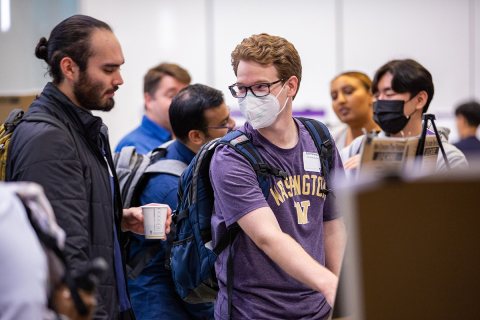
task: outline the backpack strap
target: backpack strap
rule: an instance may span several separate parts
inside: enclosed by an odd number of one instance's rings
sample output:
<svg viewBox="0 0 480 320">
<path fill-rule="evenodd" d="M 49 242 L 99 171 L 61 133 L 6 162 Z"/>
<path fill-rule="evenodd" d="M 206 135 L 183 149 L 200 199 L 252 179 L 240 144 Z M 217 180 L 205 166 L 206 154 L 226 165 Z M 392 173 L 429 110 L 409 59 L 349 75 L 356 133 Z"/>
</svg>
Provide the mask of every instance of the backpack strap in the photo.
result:
<svg viewBox="0 0 480 320">
<path fill-rule="evenodd" d="M 198 179 L 200 175 L 201 176 L 208 195 L 213 197 L 213 191 L 210 180 L 209 175 L 209 171 L 210 163 L 216 147 L 217 147 L 219 140 L 218 138 L 210 141 L 205 144 L 199 151 L 196 156 L 195 161 L 195 165 L 193 171 L 191 185 L 190 183 L 188 194 L 188 207 L 192 204 L 197 202 Z"/>
<path fill-rule="evenodd" d="M 131 146 L 123 147 L 120 152 L 116 153 L 114 161 L 117 175 L 122 196 L 123 208 L 130 208 L 135 190 L 143 173 L 150 163 L 150 159 L 145 155 L 137 153 L 135 147 Z"/>
<path fill-rule="evenodd" d="M 233 259 L 232 250 L 233 242 L 235 239 L 240 230 L 240 227 L 238 227 L 229 232 L 229 252 L 227 260 L 227 286 L 228 308 L 228 319 L 230 320 L 232 316 L 231 312 L 232 308 L 233 285 Z"/>
<path fill-rule="evenodd" d="M 20 109 L 14 109 L 13 112 L 12 110 L 4 123 L 5 131 L 5 135 L 6 135 L 14 131 L 14 130 L 19 123 L 20 119 L 22 118 L 24 114 L 24 110 Z"/>
<path fill-rule="evenodd" d="M 189 166 L 182 161 L 170 159 L 161 160 L 167 156 L 169 146 L 175 141 L 171 140 L 164 143 L 147 154 L 147 156 L 150 160 L 150 163 L 146 169 L 144 173 L 157 173 L 168 174 L 180 177 L 185 169 Z"/>
<path fill-rule="evenodd" d="M 166 157 L 168 151 L 167 150 L 170 145 L 175 141 L 173 140 L 169 140 L 158 147 L 152 150 L 149 154 L 151 161 L 151 163 L 154 163 L 163 158 Z"/>
<path fill-rule="evenodd" d="M 241 230 L 240 226 L 239 225 L 235 223 L 232 227 L 228 228 L 226 233 L 222 236 L 213 250 L 213 251 L 217 256 L 221 254 L 229 245 L 230 243 L 230 239 L 232 239 L 232 242 Z"/>
<path fill-rule="evenodd" d="M 47 113 L 39 112 L 24 115 L 24 111 L 20 109 L 14 109 L 9 115 L 5 123 L 6 133 L 13 132 L 17 126 L 21 123 L 25 121 L 30 122 L 41 122 L 48 123 L 60 129 L 66 133 L 69 139 L 74 147 L 77 158 L 78 156 L 78 152 L 75 140 L 72 134 L 70 129 L 61 121 L 52 115 Z"/>
<path fill-rule="evenodd" d="M 218 144 L 219 139 L 216 138 L 203 145 L 193 160 L 192 178 L 187 190 L 188 191 L 183 190 L 182 185 L 182 178 L 179 179 L 177 197 L 179 200 L 184 198 L 184 194 L 186 191 L 187 202 L 184 208 L 181 212 L 174 210 L 172 214 L 172 226 L 176 232 L 176 226 L 182 219 L 188 219 L 190 213 L 189 208 L 192 204 L 197 202 L 198 179 L 201 175 L 206 192 L 206 196 L 210 198 L 213 203 L 213 189 L 210 182 L 209 171 L 210 163 L 215 149 Z M 173 246 L 174 236 L 171 231 L 167 238 L 167 243 L 165 251 L 165 269 L 170 270 L 171 258 L 171 251 Z M 177 210 L 180 204 L 180 202 L 177 206 Z"/>
<path fill-rule="evenodd" d="M 296 117 L 304 126 L 310 134 L 314 142 L 316 147 L 319 154 L 320 159 L 321 171 L 325 178 L 325 189 L 321 189 L 321 192 L 327 194 L 331 193 L 335 198 L 333 191 L 328 188 L 329 176 L 330 170 L 332 166 L 333 156 L 335 153 L 335 149 L 333 143 L 330 138 L 330 134 L 328 130 L 323 123 L 316 120 L 300 117 Z"/>
<path fill-rule="evenodd" d="M 56 118 L 52 115 L 45 113 L 33 113 L 27 115 L 23 117 L 22 118 L 19 123 L 23 121 L 32 122 L 45 122 L 53 125 L 59 128 L 65 132 L 71 141 L 73 145 L 76 145 L 73 136 L 71 132 L 63 122 Z"/>
<path fill-rule="evenodd" d="M 24 115 L 24 111 L 20 109 L 15 109 L 10 113 L 5 122 L 0 128 L 1 137 L 0 138 L 0 179 L 2 180 L 11 179 L 6 169 L 8 154 L 8 149 L 14 132 L 18 125 L 25 121 L 30 122 L 41 122 L 48 123 L 64 131 L 72 144 L 75 152 L 75 156 L 79 158 L 77 145 L 73 136 L 69 128 L 62 122 L 52 115 L 45 113 L 35 113 Z"/>
<path fill-rule="evenodd" d="M 179 177 L 181 176 L 183 172 L 188 166 L 187 164 L 181 161 L 177 160 L 169 159 L 164 159 L 166 160 L 158 161 L 150 165 L 146 168 L 145 173 L 157 173 L 168 174 L 173 175 Z"/>
<path fill-rule="evenodd" d="M 192 173 L 192 179 L 187 192 L 188 202 L 184 210 L 179 213 L 176 209 L 172 215 L 172 222 L 177 225 L 181 220 L 189 218 L 189 208 L 192 204 L 197 203 L 198 179 L 201 175 L 203 182 L 203 184 L 206 190 L 207 196 L 211 197 L 213 202 L 213 191 L 210 180 L 209 173 L 210 162 L 217 144 L 218 146 L 219 138 L 210 141 L 203 145 L 193 160 L 195 164 Z M 177 197 L 181 200 L 183 197 L 181 179 L 179 181 Z"/>
<path fill-rule="evenodd" d="M 221 237 L 215 248 L 213 248 L 213 252 L 218 256 L 222 251 L 226 249 L 227 245 L 229 248 L 229 253 L 227 259 L 227 285 L 228 307 L 228 319 L 231 319 L 232 293 L 233 295 L 233 257 L 231 248 L 234 240 L 241 230 L 240 226 L 235 223 L 232 227 L 228 228 L 227 232 Z"/>
<path fill-rule="evenodd" d="M 161 251 L 163 247 L 161 241 L 159 243 L 149 247 L 145 250 L 136 255 L 133 259 L 128 262 L 126 266 L 127 275 L 131 280 L 135 280 L 138 276 L 153 258 Z"/>
<path fill-rule="evenodd" d="M 288 173 L 279 168 L 274 167 L 264 161 L 252 143 L 245 134 L 238 130 L 231 132 L 222 138 L 218 143 L 227 145 L 231 147 L 236 151 L 247 159 L 251 164 L 256 173 L 263 178 L 267 178 L 271 175 L 285 179 L 288 177 Z"/>
</svg>

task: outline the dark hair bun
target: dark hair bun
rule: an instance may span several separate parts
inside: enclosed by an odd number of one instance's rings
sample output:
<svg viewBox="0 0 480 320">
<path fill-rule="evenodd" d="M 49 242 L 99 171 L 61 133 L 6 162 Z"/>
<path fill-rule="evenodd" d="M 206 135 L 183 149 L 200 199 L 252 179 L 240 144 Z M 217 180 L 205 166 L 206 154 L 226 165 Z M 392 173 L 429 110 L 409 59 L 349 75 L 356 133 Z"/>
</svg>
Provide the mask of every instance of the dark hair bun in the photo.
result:
<svg viewBox="0 0 480 320">
<path fill-rule="evenodd" d="M 44 37 L 42 37 L 39 41 L 35 49 L 35 55 L 37 58 L 45 60 L 48 64 L 48 49 L 47 47 L 48 43 L 46 38 Z"/>
</svg>

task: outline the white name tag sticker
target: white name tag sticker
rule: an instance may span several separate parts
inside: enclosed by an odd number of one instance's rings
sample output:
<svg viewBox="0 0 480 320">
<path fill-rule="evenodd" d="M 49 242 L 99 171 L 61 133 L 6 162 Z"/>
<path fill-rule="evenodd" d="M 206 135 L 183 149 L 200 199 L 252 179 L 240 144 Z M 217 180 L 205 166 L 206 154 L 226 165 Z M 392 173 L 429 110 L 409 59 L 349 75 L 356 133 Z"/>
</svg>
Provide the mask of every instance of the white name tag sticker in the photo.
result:
<svg viewBox="0 0 480 320">
<path fill-rule="evenodd" d="M 320 169 L 320 162 L 319 155 L 318 153 L 304 152 L 303 153 L 304 170 L 306 171 L 315 172 L 321 172 Z"/>
</svg>

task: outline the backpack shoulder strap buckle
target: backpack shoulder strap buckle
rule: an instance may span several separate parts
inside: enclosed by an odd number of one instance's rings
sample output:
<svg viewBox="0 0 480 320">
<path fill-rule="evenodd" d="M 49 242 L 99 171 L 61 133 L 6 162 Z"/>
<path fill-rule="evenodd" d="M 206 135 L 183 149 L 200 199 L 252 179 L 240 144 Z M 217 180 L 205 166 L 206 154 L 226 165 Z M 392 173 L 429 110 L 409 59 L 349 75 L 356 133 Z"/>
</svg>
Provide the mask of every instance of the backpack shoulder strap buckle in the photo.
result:
<svg viewBox="0 0 480 320">
<path fill-rule="evenodd" d="M 329 139 L 325 141 L 322 144 L 325 148 L 329 150 L 333 148 L 333 144 L 331 140 Z"/>
<path fill-rule="evenodd" d="M 277 177 L 281 178 L 284 180 L 288 178 L 288 173 L 278 168 L 271 166 L 268 164 L 267 163 L 268 171 L 268 172 L 272 174 Z"/>
<path fill-rule="evenodd" d="M 268 164 L 262 163 L 255 163 L 252 165 L 255 171 L 258 172 L 267 173 L 268 169 L 269 169 L 267 165 Z"/>
</svg>

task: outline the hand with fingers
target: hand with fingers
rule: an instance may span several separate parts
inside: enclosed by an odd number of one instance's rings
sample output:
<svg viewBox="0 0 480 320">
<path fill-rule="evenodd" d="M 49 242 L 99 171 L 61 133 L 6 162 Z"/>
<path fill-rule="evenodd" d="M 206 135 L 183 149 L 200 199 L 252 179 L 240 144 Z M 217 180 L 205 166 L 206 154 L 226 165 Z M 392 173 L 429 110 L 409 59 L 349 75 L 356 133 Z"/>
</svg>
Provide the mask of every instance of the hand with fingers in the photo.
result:
<svg viewBox="0 0 480 320">
<path fill-rule="evenodd" d="M 141 207 L 132 207 L 127 209 L 123 209 L 123 217 L 121 225 L 123 231 L 130 231 L 141 235 L 145 235 L 143 220 L 143 215 Z M 168 207 L 167 212 L 167 218 L 165 224 L 165 232 L 167 235 L 170 231 L 170 225 L 172 221 L 172 216 L 171 218 L 172 211 L 170 207 Z M 156 203 L 151 203 L 146 206 L 155 205 L 159 205 Z"/>
</svg>

